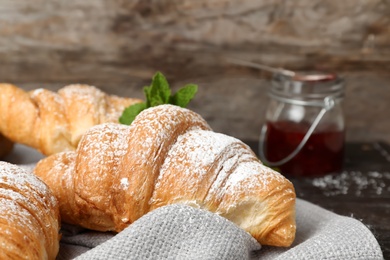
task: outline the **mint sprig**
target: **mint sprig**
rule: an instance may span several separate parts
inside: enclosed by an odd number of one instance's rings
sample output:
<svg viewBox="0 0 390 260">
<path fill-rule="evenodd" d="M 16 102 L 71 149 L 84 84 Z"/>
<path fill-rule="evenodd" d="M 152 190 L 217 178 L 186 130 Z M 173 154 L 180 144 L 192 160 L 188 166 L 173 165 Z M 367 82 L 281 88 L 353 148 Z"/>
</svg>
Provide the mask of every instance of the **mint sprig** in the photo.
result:
<svg viewBox="0 0 390 260">
<path fill-rule="evenodd" d="M 188 84 L 178 90 L 175 94 L 171 95 L 171 90 L 168 82 L 165 77 L 161 72 L 157 72 L 153 77 L 152 81 L 150 86 L 145 86 L 143 89 L 145 96 L 146 101 L 144 102 L 134 104 L 126 108 L 119 119 L 120 124 L 130 125 L 134 120 L 139 113 L 148 108 L 164 104 L 169 104 L 176 105 L 182 107 L 186 107 L 191 100 L 193 99 L 197 92 L 198 86 L 194 84 Z"/>
</svg>

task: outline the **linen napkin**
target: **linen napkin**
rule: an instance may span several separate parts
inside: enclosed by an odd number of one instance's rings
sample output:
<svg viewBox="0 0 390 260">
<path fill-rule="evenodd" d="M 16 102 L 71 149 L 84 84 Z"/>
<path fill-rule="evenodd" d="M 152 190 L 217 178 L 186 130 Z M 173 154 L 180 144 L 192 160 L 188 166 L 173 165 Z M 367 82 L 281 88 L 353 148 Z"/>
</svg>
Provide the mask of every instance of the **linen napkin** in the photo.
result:
<svg viewBox="0 0 390 260">
<path fill-rule="evenodd" d="M 297 232 L 295 241 L 290 248 L 281 248 L 266 246 L 262 247 L 247 233 L 231 222 L 213 213 L 183 205 L 172 205 L 163 207 L 150 212 L 116 235 L 109 233 L 93 232 L 66 225 L 60 249 L 59 260 L 72 259 L 82 260 L 87 259 L 252 259 L 377 259 L 384 259 L 380 247 L 374 236 L 366 226 L 356 219 L 340 216 L 301 199 L 297 199 Z"/>
</svg>

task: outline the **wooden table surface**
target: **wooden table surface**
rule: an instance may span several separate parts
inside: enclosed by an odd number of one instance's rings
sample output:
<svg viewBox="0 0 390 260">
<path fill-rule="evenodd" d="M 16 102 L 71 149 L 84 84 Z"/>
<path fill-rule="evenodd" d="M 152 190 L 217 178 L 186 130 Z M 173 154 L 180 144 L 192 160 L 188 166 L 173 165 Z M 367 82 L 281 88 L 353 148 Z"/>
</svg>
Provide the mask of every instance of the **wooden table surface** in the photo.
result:
<svg viewBox="0 0 390 260">
<path fill-rule="evenodd" d="M 341 215 L 352 217 L 361 221 L 372 231 L 380 245 L 385 259 L 390 259 L 390 145 L 383 142 L 373 142 L 369 143 L 348 143 L 346 148 L 344 169 L 340 174 L 322 176 L 313 178 L 297 178 L 291 179 L 296 189 L 297 197 L 311 202 L 331 211 Z M 258 145 L 256 141 L 245 141 L 256 153 L 258 150 Z"/>
</svg>

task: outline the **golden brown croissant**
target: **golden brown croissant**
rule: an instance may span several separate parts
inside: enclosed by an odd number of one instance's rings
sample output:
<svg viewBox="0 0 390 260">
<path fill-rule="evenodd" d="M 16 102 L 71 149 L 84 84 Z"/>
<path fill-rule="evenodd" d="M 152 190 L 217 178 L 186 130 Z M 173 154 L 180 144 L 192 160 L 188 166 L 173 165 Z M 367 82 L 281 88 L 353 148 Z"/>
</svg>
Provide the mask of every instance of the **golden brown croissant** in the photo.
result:
<svg viewBox="0 0 390 260">
<path fill-rule="evenodd" d="M 82 134 L 88 129 L 94 125 L 109 122 L 118 122 L 118 119 L 125 107 L 141 101 L 137 99 L 120 97 L 106 94 L 100 90 L 92 86 L 76 84 L 67 86 L 61 89 L 57 92 L 53 92 L 45 89 L 38 89 L 28 92 L 10 84 L 0 84 L 0 133 L 12 141 L 30 146 L 37 149 L 45 155 L 49 155 L 61 151 L 74 150 L 77 146 Z"/>
<path fill-rule="evenodd" d="M 63 221 L 99 231 L 120 231 L 151 210 L 171 203 L 184 203 L 214 212 L 232 221 L 250 233 L 263 245 L 288 246 L 293 242 L 295 235 L 295 192 L 292 184 L 280 174 L 262 165 L 248 146 L 233 137 L 213 132 L 201 116 L 190 110 L 170 105 L 162 105 L 142 111 L 130 126 L 115 124 L 104 124 L 93 127 L 83 136 L 76 151 L 60 153 L 43 159 L 37 164 L 35 171 L 52 189 L 60 204 L 60 210 Z"/>
<path fill-rule="evenodd" d="M 32 173 L 28 173 L 18 166 L 8 163 L 0 161 L 0 259 L 55 259 L 59 250 L 59 242 L 60 238 L 59 231 L 60 226 L 59 217 L 59 207 L 56 199 L 45 183 Z"/>
</svg>

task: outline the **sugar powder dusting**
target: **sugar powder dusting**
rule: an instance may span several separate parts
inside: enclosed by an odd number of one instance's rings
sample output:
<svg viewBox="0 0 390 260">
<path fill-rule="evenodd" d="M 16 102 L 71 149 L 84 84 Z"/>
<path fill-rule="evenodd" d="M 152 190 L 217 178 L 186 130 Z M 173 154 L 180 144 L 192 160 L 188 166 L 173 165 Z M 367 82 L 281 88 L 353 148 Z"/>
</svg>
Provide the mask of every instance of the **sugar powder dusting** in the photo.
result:
<svg viewBox="0 0 390 260">
<path fill-rule="evenodd" d="M 27 229 L 33 228 L 30 218 L 31 212 L 39 212 L 39 214 L 50 214 L 50 208 L 56 206 L 57 202 L 51 194 L 48 187 L 38 178 L 33 174 L 26 171 L 20 167 L 6 162 L 0 162 L 0 212 L 2 212 L 2 217 L 6 217 L 11 221 L 19 222 L 20 226 Z M 46 205 L 46 203 L 50 203 L 52 205 Z M 39 204 L 40 210 L 37 209 Z M 39 211 L 43 209 L 40 213 Z"/>
<path fill-rule="evenodd" d="M 390 181 L 390 172 L 382 172 L 382 173 L 374 171 L 365 172 L 357 171 L 345 171 L 337 175 L 327 175 L 323 177 L 316 178 L 312 180 L 312 185 L 322 190 L 325 196 L 333 196 L 345 194 L 352 194 L 356 196 L 361 196 L 364 194 L 370 193 L 374 195 L 380 195 L 390 192 L 390 187 L 386 187 L 386 182 Z"/>
</svg>

